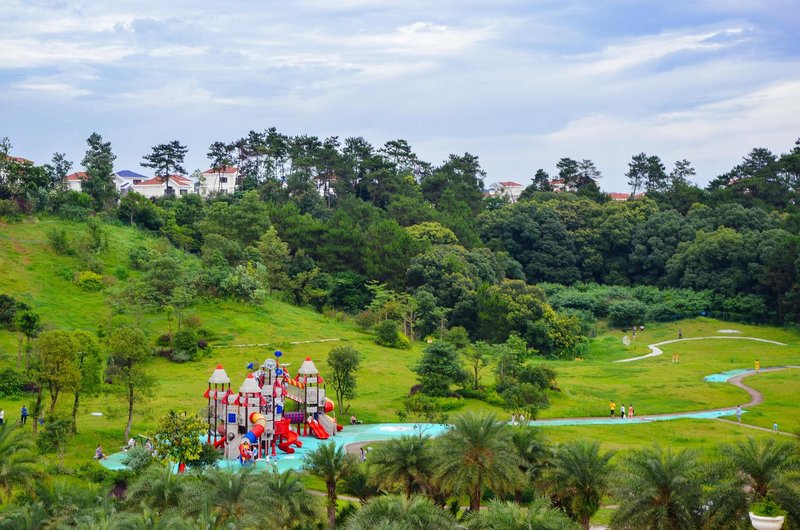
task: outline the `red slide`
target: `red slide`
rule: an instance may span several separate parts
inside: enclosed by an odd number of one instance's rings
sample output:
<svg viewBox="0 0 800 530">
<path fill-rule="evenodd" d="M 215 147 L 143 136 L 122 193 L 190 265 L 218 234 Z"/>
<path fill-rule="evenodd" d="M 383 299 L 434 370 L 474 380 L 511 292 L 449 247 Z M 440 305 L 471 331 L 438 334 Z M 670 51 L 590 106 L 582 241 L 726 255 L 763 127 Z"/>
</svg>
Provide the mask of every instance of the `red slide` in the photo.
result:
<svg viewBox="0 0 800 530">
<path fill-rule="evenodd" d="M 309 425 L 313 433 L 320 439 L 328 439 L 329 435 L 327 432 L 317 420 L 312 420 Z"/>
<path fill-rule="evenodd" d="M 291 445 L 295 445 L 302 448 L 302 442 L 298 440 L 298 434 L 292 431 L 288 431 L 280 436 L 283 436 L 283 441 L 277 445 L 279 449 L 286 453 L 290 454 L 295 452 L 294 448 L 290 447 Z"/>
</svg>

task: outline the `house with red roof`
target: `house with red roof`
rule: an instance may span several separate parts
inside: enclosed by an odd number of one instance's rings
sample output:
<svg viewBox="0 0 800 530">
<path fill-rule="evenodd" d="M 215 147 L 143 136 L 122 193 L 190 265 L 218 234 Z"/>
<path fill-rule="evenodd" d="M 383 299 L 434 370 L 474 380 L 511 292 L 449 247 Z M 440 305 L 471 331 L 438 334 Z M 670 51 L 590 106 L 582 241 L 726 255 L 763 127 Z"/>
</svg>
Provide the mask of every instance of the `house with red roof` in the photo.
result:
<svg viewBox="0 0 800 530">
<path fill-rule="evenodd" d="M 70 174 L 65 177 L 65 183 L 69 190 L 81 192 L 82 190 L 82 184 L 88 177 L 86 172 L 81 171 Z M 113 181 L 118 192 L 123 195 L 132 189 L 131 183 L 127 181 L 116 174 L 113 174 Z"/>
<path fill-rule="evenodd" d="M 201 178 L 199 185 L 199 193 L 203 196 L 207 196 L 215 194 L 232 194 L 236 191 L 238 183 L 240 177 L 238 168 L 234 167 L 224 166 L 217 168 L 211 168 L 203 172 Z"/>
<path fill-rule="evenodd" d="M 180 175 L 171 175 L 164 177 L 158 176 L 145 180 L 133 185 L 132 189 L 148 198 L 171 197 L 181 196 L 194 192 L 194 183 L 187 177 Z"/>
<path fill-rule="evenodd" d="M 506 197 L 512 203 L 517 201 L 520 195 L 525 188 L 525 186 L 516 182 L 510 181 L 505 181 L 492 184 L 489 188 L 488 195 L 495 197 Z"/>
</svg>

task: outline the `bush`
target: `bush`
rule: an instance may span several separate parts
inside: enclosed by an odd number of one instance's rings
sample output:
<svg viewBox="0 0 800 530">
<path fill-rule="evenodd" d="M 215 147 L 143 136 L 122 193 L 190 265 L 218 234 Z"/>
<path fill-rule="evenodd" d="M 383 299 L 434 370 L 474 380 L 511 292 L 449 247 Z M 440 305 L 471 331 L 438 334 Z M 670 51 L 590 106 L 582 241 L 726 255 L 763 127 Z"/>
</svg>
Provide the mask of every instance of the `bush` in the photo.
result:
<svg viewBox="0 0 800 530">
<path fill-rule="evenodd" d="M 187 465 L 191 468 L 203 468 L 212 466 L 220 459 L 221 455 L 212 445 L 203 443 L 201 448 L 200 457 L 196 460 L 187 462 Z"/>
<path fill-rule="evenodd" d="M 154 254 L 151 250 L 143 246 L 139 246 L 131 250 L 129 254 L 129 260 L 131 268 L 141 271 L 146 270 L 148 265 Z"/>
<path fill-rule="evenodd" d="M 48 231 L 47 234 L 48 243 L 55 253 L 61 255 L 70 255 L 74 254 L 74 250 L 71 247 L 67 233 L 63 228 L 55 228 Z"/>
<path fill-rule="evenodd" d="M 199 330 L 202 325 L 202 321 L 200 317 L 196 315 L 191 315 L 184 318 L 183 322 L 183 326 L 187 329 L 194 330 Z"/>
<path fill-rule="evenodd" d="M 0 217 L 8 219 L 16 219 L 20 217 L 21 213 L 19 206 L 16 201 L 4 199 L 0 199 Z"/>
<path fill-rule="evenodd" d="M 75 278 L 75 283 L 83 290 L 91 292 L 98 292 L 104 289 L 103 277 L 101 275 L 91 271 L 80 271 Z"/>
<path fill-rule="evenodd" d="M 126 466 L 135 473 L 137 473 L 148 466 L 153 462 L 152 454 L 143 447 L 138 446 L 128 450 L 126 455 L 122 460 L 122 464 Z"/>
<path fill-rule="evenodd" d="M 197 343 L 197 347 L 200 349 L 205 349 L 208 347 L 208 343 L 206 340 L 202 339 L 198 339 Z"/>
<path fill-rule="evenodd" d="M 128 269 L 122 266 L 119 266 L 114 269 L 114 275 L 118 280 L 123 281 L 127 280 L 129 277 L 129 273 Z"/>
<path fill-rule="evenodd" d="M 192 360 L 196 359 L 198 348 L 198 338 L 196 332 L 189 330 L 182 330 L 175 335 L 174 343 L 175 353 L 172 358 L 178 362 L 185 362 L 185 360 L 177 361 L 176 357 L 180 356 L 181 359 Z"/>
<path fill-rule="evenodd" d="M 168 334 L 161 334 L 156 341 L 156 345 L 159 346 L 165 347 L 170 345 L 172 341 L 172 337 Z"/>
<path fill-rule="evenodd" d="M 377 321 L 377 317 L 375 313 L 369 310 L 365 310 L 358 313 L 355 318 L 355 321 L 358 326 L 365 330 L 369 329 L 375 325 Z"/>
<path fill-rule="evenodd" d="M 385 320 L 376 326 L 375 329 L 376 334 L 375 343 L 387 347 L 401 349 L 406 349 L 410 347 L 410 341 L 404 336 L 400 334 L 398 323 L 393 320 Z"/>
<path fill-rule="evenodd" d="M 750 508 L 751 512 L 758 516 L 767 517 L 777 517 L 786 515 L 786 513 L 778 504 L 774 502 L 772 498 L 768 496 L 753 504 Z"/>
<path fill-rule="evenodd" d="M 23 393 L 24 388 L 27 381 L 22 372 L 19 372 L 11 368 L 6 368 L 0 371 L 0 398 L 4 397 L 15 396 Z"/>
<path fill-rule="evenodd" d="M 644 323 L 647 311 L 647 307 L 644 303 L 637 300 L 618 300 L 610 304 L 608 310 L 609 321 L 611 325 L 623 327 L 633 325 L 639 325 Z"/>
</svg>

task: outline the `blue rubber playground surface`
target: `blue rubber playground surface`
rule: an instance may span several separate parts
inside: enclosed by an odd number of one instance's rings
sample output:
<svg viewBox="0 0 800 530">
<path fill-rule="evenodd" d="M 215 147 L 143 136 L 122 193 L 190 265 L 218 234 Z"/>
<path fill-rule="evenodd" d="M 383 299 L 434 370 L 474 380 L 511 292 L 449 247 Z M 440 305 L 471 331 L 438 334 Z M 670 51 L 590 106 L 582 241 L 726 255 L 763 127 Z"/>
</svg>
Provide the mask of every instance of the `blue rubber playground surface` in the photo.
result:
<svg viewBox="0 0 800 530">
<path fill-rule="evenodd" d="M 741 369 L 735 369 L 716 374 L 714 374 L 704 377 L 704 381 L 711 382 L 726 382 L 730 379 L 736 376 L 746 373 L 750 372 L 753 370 Z"/>
</svg>

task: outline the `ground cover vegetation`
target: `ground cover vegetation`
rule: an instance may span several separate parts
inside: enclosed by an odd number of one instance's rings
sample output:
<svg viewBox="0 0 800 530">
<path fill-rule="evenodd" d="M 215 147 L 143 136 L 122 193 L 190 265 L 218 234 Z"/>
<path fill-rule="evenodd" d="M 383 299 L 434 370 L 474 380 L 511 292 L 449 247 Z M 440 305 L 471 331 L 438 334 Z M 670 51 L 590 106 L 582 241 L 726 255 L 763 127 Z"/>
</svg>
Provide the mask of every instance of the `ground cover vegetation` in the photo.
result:
<svg viewBox="0 0 800 530">
<path fill-rule="evenodd" d="M 635 401 L 639 414 L 697 410 L 747 401 L 745 392 L 730 385 L 700 382 L 705 374 L 751 366 L 756 357 L 766 366 L 800 363 L 794 331 L 741 324 L 745 322 L 791 325 L 797 322 L 798 213 L 794 205 L 800 174 L 800 144 L 780 157 L 758 148 L 703 190 L 691 184 L 692 166 L 681 160 L 668 175 L 656 156 L 634 155 L 628 176 L 632 188 L 648 195 L 617 203 L 598 191 L 599 173 L 590 161 L 560 160 L 557 174 L 573 191 L 554 193 L 543 169 L 517 201 L 485 195 L 478 157 L 452 155 L 438 167 L 419 160 L 404 140 L 376 149 L 361 138 L 287 137 L 271 129 L 231 143 L 214 143 L 208 154 L 213 168 L 239 167 L 242 192 L 203 199 L 196 195 L 150 200 L 132 192 L 118 199 L 111 175 L 114 157 L 110 143 L 92 134 L 82 164 L 88 177 L 82 192 L 67 191 L 62 182 L 72 165 L 57 153 L 50 164 L 39 166 L 10 158 L 11 144 L 4 140 L 0 160 L 0 370 L 0 403 L 12 418 L 23 403 L 31 409 L 27 429 L 48 431 L 38 451 L 60 455 L 59 468 L 49 470 L 68 481 L 99 471 L 81 467 L 99 440 L 113 448 L 136 432 L 154 432 L 174 404 L 201 399 L 209 365 L 242 366 L 243 354 L 259 361 L 275 349 L 327 362 L 341 414 L 356 411 L 363 420 L 461 421 L 474 411 L 539 418 L 604 415 L 609 399 Z M 497 496 L 496 520 L 524 521 L 551 516 L 552 504 L 583 525 L 600 507 L 600 497 L 569 498 L 549 488 L 539 463 L 520 465 L 524 480 L 499 483 L 490 468 L 474 470 L 481 484 L 469 483 L 470 473 L 454 475 L 459 462 L 435 467 L 436 483 L 406 486 L 373 510 L 429 509 L 454 500 L 473 506 Z M 730 425 L 684 420 L 672 426 L 592 427 L 590 432 L 612 449 L 649 446 L 653 438 L 669 440 L 675 448 L 702 447 L 701 462 L 711 460 L 718 442 L 741 443 L 742 433 Z M 781 417 L 782 430 L 797 429 L 791 372 L 762 374 L 754 385 L 771 397 L 742 420 L 765 428 Z M 735 320 L 741 334 L 784 342 L 786 346 L 733 341 L 699 341 L 664 345 L 665 355 L 640 363 L 612 364 L 608 361 L 650 352 L 645 345 L 677 337 L 715 336 L 722 325 L 706 316 Z M 142 163 L 161 176 L 182 172 L 185 147 L 173 142 L 155 147 Z M 548 498 L 521 510 L 500 501 L 520 498 L 526 483 Z M 330 483 L 360 481 L 319 472 L 329 496 L 328 521 L 337 505 Z M 137 514 L 154 522 L 181 512 L 177 503 Z M 585 435 L 587 427 L 545 429 L 558 442 Z M 13 517 L 44 518 L 43 506 L 28 505 Z M 644 326 L 629 346 L 622 345 L 620 329 Z M 362 478 L 362 493 L 392 487 Z M 575 461 L 579 453 L 555 452 L 552 460 Z M 99 481 L 127 486 L 130 478 L 124 474 Z M 457 442 L 465 452 L 478 426 Z M 676 456 L 660 449 L 649 460 Z M 334 343 L 292 344 L 335 337 Z M 105 417 L 89 416 L 89 410 L 104 410 Z M 697 525 L 705 515 L 691 512 Z"/>
</svg>

